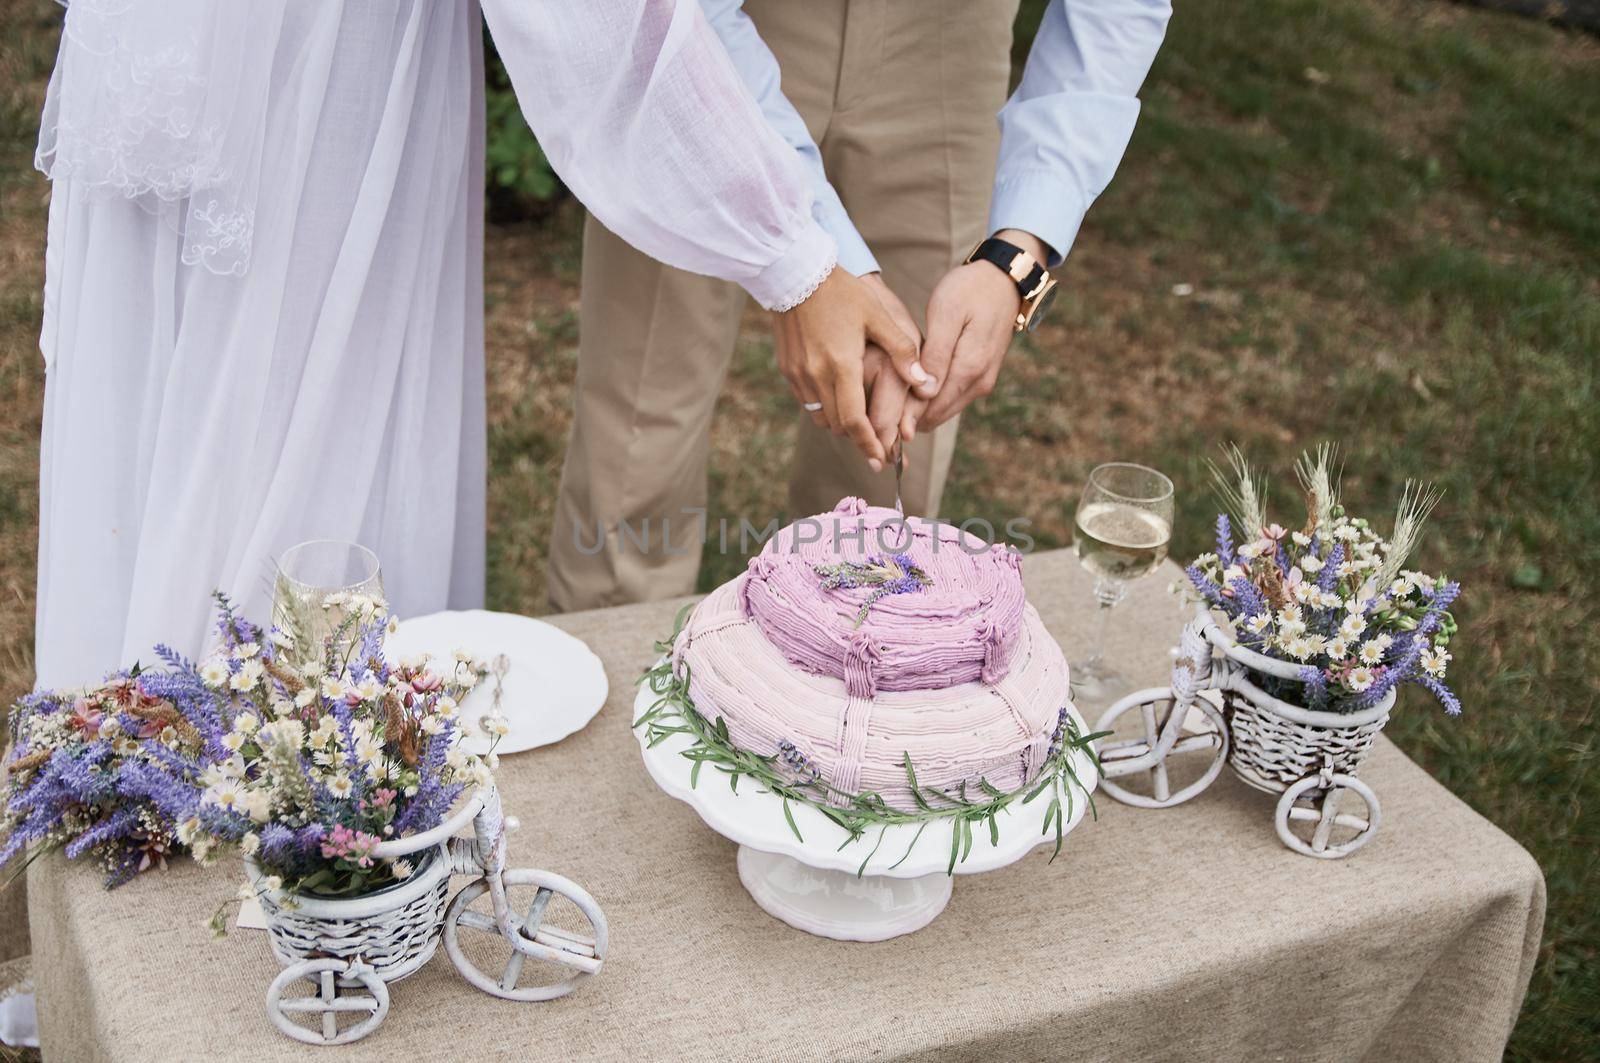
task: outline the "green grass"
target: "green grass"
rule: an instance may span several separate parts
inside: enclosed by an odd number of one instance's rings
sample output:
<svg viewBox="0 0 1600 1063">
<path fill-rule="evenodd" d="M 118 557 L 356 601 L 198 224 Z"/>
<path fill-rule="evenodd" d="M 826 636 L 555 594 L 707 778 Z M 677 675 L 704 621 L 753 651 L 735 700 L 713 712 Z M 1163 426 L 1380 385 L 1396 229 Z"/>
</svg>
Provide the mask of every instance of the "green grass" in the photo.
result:
<svg viewBox="0 0 1600 1063">
<path fill-rule="evenodd" d="M 1175 555 L 1202 550 L 1212 511 L 1203 463 L 1228 438 L 1283 474 L 1300 448 L 1332 438 L 1347 452 L 1345 495 L 1361 510 L 1388 514 L 1406 477 L 1432 478 L 1447 490 L 1419 559 L 1465 583 L 1453 680 L 1467 711 L 1448 720 L 1421 697 L 1407 696 L 1387 732 L 1443 783 L 1527 847 L 1545 870 L 1551 898 L 1540 962 L 1508 1055 L 1516 1059 L 1600 1059 L 1600 838 L 1596 719 L 1600 695 L 1600 490 L 1593 469 L 1600 442 L 1596 370 L 1600 317 L 1600 42 L 1531 21 L 1427 0 L 1188 0 L 1178 10 L 1144 95 L 1144 113 L 1117 179 L 1095 207 L 1063 273 L 1065 293 L 1046 328 L 1014 349 L 996 392 L 966 416 L 944 516 L 1031 517 L 1041 546 L 1070 542 L 1071 509 L 1089 467 L 1108 458 L 1140 460 L 1168 470 L 1180 489 Z M 535 614 L 545 608 L 543 570 L 576 356 L 577 217 L 569 207 L 538 224 L 492 225 L 488 237 L 491 605 Z M 34 0 L 0 12 L 0 262 L 0 685 L 12 694 L 28 683 L 40 372 L 36 345 L 45 189 L 28 168 L 56 5 Z M 782 511 L 794 414 L 760 327 L 742 337 L 713 429 L 710 519 Z M 739 570 L 740 558 L 712 556 L 701 578 L 705 588 Z M 1043 3 L 1026 0 L 1023 27 Z"/>
</svg>

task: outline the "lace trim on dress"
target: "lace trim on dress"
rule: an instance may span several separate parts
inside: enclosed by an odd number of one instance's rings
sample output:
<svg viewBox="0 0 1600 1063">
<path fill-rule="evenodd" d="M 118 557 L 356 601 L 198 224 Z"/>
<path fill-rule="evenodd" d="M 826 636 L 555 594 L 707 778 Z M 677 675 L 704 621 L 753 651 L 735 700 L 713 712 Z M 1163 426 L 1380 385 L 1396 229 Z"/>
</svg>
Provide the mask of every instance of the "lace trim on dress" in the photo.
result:
<svg viewBox="0 0 1600 1063">
<path fill-rule="evenodd" d="M 836 252 L 829 255 L 820 269 L 806 285 L 795 294 L 770 308 L 773 312 L 785 312 L 793 309 L 811 297 L 837 266 L 837 256 Z"/>
<path fill-rule="evenodd" d="M 133 201 L 165 219 L 182 237 L 182 262 L 223 274 L 244 274 L 248 266 L 255 219 L 254 199 L 268 87 L 264 79 L 276 47 L 275 3 L 213 5 L 207 0 L 72 0 L 65 15 L 60 51 L 44 109 L 35 165 L 53 181 L 69 181 L 89 190 Z"/>
</svg>

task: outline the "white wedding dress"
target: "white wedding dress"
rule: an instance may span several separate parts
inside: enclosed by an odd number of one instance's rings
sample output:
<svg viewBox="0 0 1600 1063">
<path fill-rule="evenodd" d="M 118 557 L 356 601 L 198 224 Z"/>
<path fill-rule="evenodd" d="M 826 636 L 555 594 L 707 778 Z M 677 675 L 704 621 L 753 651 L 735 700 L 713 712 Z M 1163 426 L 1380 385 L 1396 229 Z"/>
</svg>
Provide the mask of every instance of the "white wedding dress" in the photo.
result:
<svg viewBox="0 0 1600 1063">
<path fill-rule="evenodd" d="M 205 645 L 212 589 L 227 591 L 254 616 L 265 616 L 273 557 L 306 538 L 355 539 L 378 552 L 392 606 L 401 616 L 483 603 L 485 447 L 481 269 L 482 95 L 480 10 L 465 0 L 73 0 L 42 126 L 39 166 L 52 177 L 42 349 L 48 366 L 43 429 L 36 667 L 40 685 L 78 684 L 150 656 L 157 641 L 194 655 Z M 809 184 L 794 153 L 767 127 L 693 0 L 484 0 L 485 13 L 534 131 L 569 186 L 606 225 L 664 262 L 741 282 L 766 306 L 793 305 L 831 268 L 835 246 L 812 218 Z"/>
</svg>

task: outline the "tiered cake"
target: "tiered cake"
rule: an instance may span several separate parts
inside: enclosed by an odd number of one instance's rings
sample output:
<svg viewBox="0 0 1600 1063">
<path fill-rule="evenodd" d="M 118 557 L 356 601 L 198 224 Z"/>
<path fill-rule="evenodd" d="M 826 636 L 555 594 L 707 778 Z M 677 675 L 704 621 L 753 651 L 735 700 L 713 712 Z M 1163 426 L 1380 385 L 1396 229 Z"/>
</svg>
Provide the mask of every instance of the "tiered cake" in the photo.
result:
<svg viewBox="0 0 1600 1063">
<path fill-rule="evenodd" d="M 1018 553 L 1004 545 L 989 546 L 951 526 L 918 521 L 851 497 L 827 514 L 794 523 L 771 538 L 743 575 L 715 590 L 697 607 L 673 645 L 673 669 L 682 677 L 686 665 L 691 699 L 700 716 L 724 720 L 734 745 L 778 757 L 798 777 L 820 776 L 841 805 L 852 795 L 873 792 L 898 809 L 915 808 L 905 762 L 909 756 L 920 787 L 979 798 L 984 786 L 1010 793 L 1032 781 L 1051 756 L 1069 691 L 1066 660 L 1022 592 Z"/>
</svg>

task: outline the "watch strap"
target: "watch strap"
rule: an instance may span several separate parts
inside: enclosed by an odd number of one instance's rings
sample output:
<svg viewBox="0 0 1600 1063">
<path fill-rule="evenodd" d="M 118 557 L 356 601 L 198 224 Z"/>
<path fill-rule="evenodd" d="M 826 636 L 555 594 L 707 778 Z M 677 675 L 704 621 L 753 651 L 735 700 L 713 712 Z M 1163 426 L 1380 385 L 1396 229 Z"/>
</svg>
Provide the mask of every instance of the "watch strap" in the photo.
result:
<svg viewBox="0 0 1600 1063">
<path fill-rule="evenodd" d="M 1023 249 L 999 238 L 989 238 L 979 243 L 967 259 L 968 263 L 980 260 L 987 261 L 1003 271 L 1013 280 L 1023 301 L 1029 300 L 1039 293 L 1047 277 L 1047 269 Z"/>
</svg>

